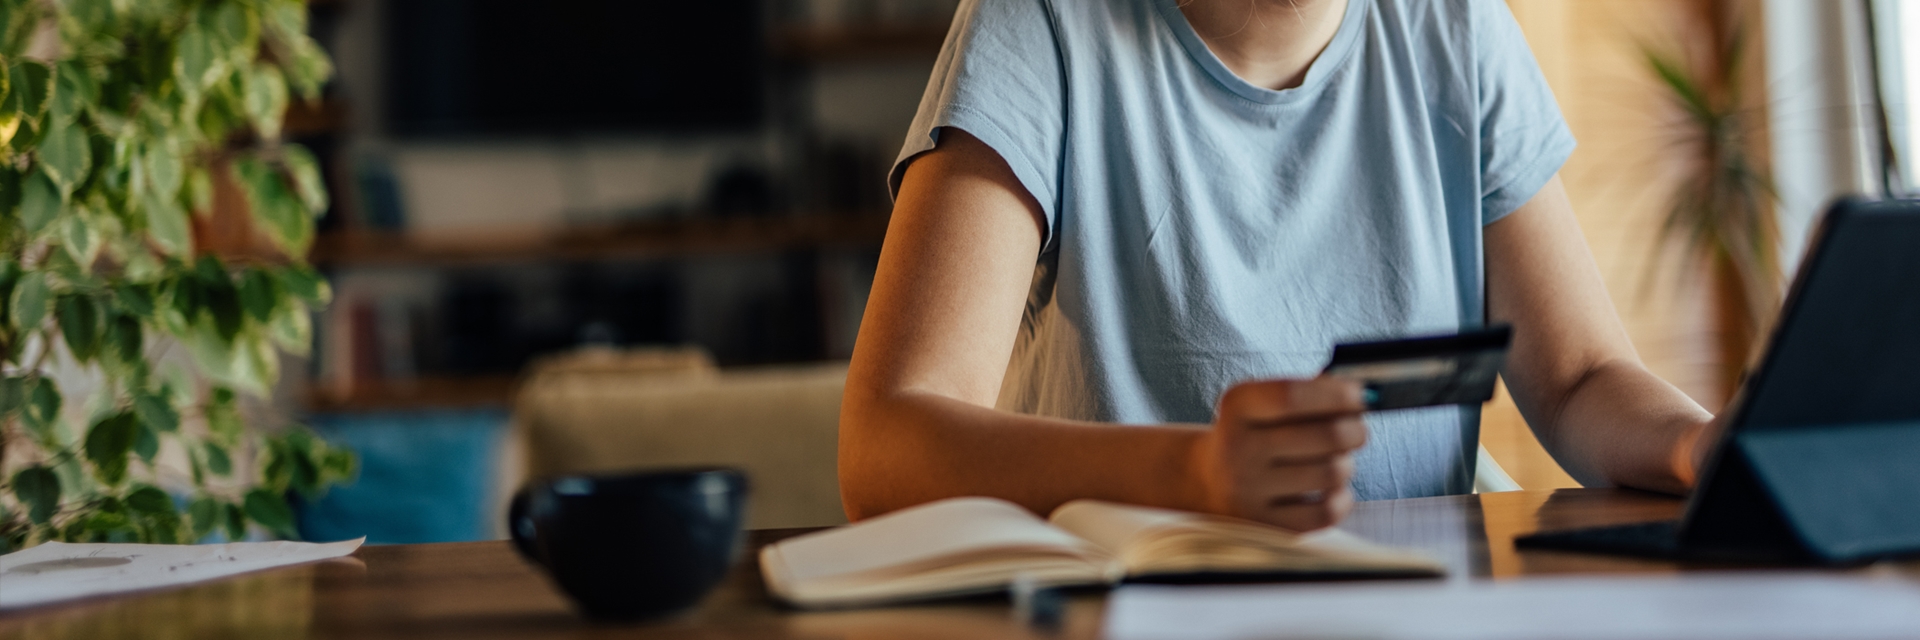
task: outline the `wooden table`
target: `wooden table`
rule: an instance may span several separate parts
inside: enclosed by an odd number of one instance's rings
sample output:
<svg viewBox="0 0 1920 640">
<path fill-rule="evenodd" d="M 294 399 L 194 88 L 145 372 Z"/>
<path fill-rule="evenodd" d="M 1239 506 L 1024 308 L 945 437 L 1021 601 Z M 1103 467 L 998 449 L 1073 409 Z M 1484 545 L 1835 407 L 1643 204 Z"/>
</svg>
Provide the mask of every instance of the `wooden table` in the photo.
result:
<svg viewBox="0 0 1920 640">
<path fill-rule="evenodd" d="M 1005 600 L 996 598 L 841 612 L 798 612 L 777 607 L 766 595 L 750 552 L 729 580 L 696 611 L 671 621 L 625 626 L 596 625 L 582 620 L 536 569 L 519 559 L 505 542 L 365 546 L 350 559 L 264 572 L 183 589 L 92 600 L 0 615 L 0 636 L 11 639 L 212 638 L 241 637 L 304 638 L 711 638 L 1097 638 L 1104 600 L 1098 592 L 1074 596 L 1059 634 L 1032 633 L 1012 620 Z M 1452 563 L 1456 580 L 1564 573 L 1664 573 L 1704 568 L 1668 562 L 1516 549 L 1512 538 L 1534 531 L 1676 518 L 1682 502 L 1672 498 L 1624 490 L 1573 489 L 1489 494 L 1360 503 L 1344 527 L 1378 541 L 1422 548 Z M 753 531 L 753 548 L 807 530 Z M 1899 564 L 1894 569 L 1920 576 L 1920 562 Z"/>
</svg>

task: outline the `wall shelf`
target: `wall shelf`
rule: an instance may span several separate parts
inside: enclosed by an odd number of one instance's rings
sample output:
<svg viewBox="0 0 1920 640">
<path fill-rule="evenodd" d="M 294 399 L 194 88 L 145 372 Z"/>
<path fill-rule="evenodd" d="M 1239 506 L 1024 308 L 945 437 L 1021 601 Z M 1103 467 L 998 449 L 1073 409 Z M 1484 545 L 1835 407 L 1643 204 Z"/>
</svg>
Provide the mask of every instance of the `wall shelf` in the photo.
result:
<svg viewBox="0 0 1920 640">
<path fill-rule="evenodd" d="M 938 53 L 944 42 L 948 29 L 947 23 L 923 25 L 854 25 L 838 27 L 788 27 L 774 29 L 770 36 L 770 49 L 773 54 L 786 59 L 812 62 L 879 60 L 905 58 L 929 58 Z"/>
<path fill-rule="evenodd" d="M 289 105 L 283 120 L 283 133 L 289 137 L 334 134 L 344 131 L 347 125 L 347 104 L 338 98 L 327 97 L 314 101 L 295 99 Z"/>
<path fill-rule="evenodd" d="M 728 218 L 702 217 L 631 225 L 577 228 L 544 235 L 521 234 L 444 240 L 418 238 L 396 232 L 355 229 L 322 234 L 316 241 L 309 259 L 321 267 L 406 266 L 424 267 L 549 262 L 576 262 L 664 258 L 691 255 L 761 252 L 799 249 L 877 247 L 884 237 L 888 220 L 887 213 L 865 214 L 810 214 Z"/>
<path fill-rule="evenodd" d="M 307 394 L 306 408 L 311 411 L 326 413 L 457 408 L 505 408 L 510 406 L 519 382 L 516 377 L 504 375 L 483 375 L 479 376 L 437 376 L 400 380 L 357 380 L 348 389 L 315 384 Z"/>
</svg>

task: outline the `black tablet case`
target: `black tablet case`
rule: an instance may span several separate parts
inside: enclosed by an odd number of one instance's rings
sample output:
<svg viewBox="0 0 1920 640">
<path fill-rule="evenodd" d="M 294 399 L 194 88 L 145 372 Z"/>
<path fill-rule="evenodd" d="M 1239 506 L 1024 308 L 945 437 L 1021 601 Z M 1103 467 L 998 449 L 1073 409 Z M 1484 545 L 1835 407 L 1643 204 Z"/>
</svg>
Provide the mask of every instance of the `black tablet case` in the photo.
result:
<svg viewBox="0 0 1920 640">
<path fill-rule="evenodd" d="M 1798 557 L 1835 564 L 1920 552 L 1920 201 L 1854 202 L 1836 203 L 1817 230 L 1816 249 L 1801 267 L 1763 361 L 1730 405 L 1737 412 L 1678 529 L 1680 555 L 1698 557 Z M 1544 536 L 1539 546 L 1594 548 L 1564 533 Z"/>
</svg>

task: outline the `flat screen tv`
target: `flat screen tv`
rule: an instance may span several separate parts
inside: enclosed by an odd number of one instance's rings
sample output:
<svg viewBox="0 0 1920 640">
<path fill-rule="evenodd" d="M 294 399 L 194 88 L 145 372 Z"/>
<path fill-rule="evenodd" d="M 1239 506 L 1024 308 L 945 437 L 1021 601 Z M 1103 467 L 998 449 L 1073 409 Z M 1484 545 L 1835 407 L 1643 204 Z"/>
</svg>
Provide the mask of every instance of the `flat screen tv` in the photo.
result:
<svg viewBox="0 0 1920 640">
<path fill-rule="evenodd" d="M 386 113 L 388 133 L 405 136 L 539 135 L 630 131 L 653 132 L 744 130 L 760 125 L 764 101 L 765 33 L 758 0 L 636 1 L 632 0 L 389 0 L 385 4 Z"/>
</svg>

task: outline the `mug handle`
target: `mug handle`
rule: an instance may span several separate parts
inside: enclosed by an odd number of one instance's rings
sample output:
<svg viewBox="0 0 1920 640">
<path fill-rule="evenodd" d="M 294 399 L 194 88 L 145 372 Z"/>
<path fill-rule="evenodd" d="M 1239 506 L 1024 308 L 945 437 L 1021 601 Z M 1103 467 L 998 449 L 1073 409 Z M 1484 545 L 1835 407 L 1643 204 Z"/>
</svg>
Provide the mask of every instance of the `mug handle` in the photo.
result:
<svg viewBox="0 0 1920 640">
<path fill-rule="evenodd" d="M 537 538 L 537 528 L 530 514 L 531 486 L 518 491 L 510 502 L 507 526 L 515 550 L 527 561 L 543 565 L 538 553 Z"/>
</svg>

